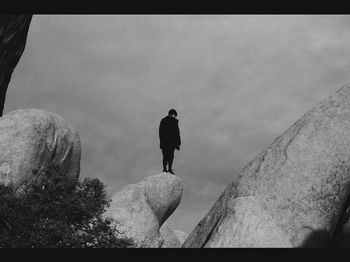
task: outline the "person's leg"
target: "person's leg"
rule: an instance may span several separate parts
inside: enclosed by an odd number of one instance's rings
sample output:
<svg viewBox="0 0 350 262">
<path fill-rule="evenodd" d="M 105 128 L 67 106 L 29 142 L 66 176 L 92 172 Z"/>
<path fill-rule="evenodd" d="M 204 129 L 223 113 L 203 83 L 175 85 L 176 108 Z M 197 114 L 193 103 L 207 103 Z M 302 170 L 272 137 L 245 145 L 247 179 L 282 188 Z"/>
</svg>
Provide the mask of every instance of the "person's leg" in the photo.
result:
<svg viewBox="0 0 350 262">
<path fill-rule="evenodd" d="M 163 148 L 162 148 L 163 162 L 162 160 L 163 168 L 163 172 L 167 172 L 166 166 L 167 164 L 167 154 L 165 149 Z"/>
<path fill-rule="evenodd" d="M 170 150 L 169 148 L 169 158 L 168 162 L 169 166 L 169 170 L 168 171 L 173 174 L 174 174 L 173 169 L 172 171 L 172 166 L 174 157 L 174 153 L 175 149 L 171 148 Z"/>
</svg>

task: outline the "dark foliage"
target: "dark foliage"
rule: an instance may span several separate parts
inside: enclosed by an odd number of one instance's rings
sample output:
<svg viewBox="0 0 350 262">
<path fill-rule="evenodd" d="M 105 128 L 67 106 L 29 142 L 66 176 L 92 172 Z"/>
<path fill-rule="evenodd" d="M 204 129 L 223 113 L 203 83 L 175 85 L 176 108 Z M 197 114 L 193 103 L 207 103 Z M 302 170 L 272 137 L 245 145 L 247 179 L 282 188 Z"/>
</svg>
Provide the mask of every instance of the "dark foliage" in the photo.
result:
<svg viewBox="0 0 350 262">
<path fill-rule="evenodd" d="M 115 226 L 115 222 L 110 219 L 102 216 L 109 204 L 106 194 L 105 187 L 97 178 L 86 178 L 81 182 L 73 183 L 62 175 L 50 173 L 42 176 L 41 183 L 32 184 L 24 193 L 18 194 L 12 185 L 0 185 L 0 247 L 11 248 L 45 247 L 46 248 L 83 248 L 87 247 L 102 248 L 120 248 L 133 247 L 132 241 L 125 239 Z"/>
</svg>

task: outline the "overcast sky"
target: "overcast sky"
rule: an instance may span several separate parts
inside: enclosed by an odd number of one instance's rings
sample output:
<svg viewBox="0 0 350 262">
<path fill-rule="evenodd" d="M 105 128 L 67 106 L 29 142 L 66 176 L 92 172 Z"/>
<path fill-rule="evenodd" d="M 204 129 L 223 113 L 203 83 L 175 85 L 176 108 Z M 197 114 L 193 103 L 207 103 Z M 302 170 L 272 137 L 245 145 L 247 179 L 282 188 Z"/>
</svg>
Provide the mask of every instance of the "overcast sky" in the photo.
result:
<svg viewBox="0 0 350 262">
<path fill-rule="evenodd" d="M 93 15 L 34 15 L 30 26 L 26 48 L 10 82 L 4 113 L 21 108 L 41 108 L 58 114 L 70 122 L 79 132 L 82 144 L 81 177 L 97 177 L 106 184 L 109 195 L 150 175 L 158 174 L 162 169 L 158 133 L 159 121 L 172 108 L 177 109 L 182 142 L 181 150 L 175 152 L 174 168 L 175 174 L 183 179 L 184 193 L 180 204 L 168 221 L 174 227 L 189 233 L 209 210 L 228 184 L 235 179 L 242 168 L 309 109 L 350 81 L 350 16 L 331 15 L 327 16 L 313 15 L 309 16 L 275 15 L 270 16 L 222 15 L 213 16 L 201 15 Z"/>
</svg>

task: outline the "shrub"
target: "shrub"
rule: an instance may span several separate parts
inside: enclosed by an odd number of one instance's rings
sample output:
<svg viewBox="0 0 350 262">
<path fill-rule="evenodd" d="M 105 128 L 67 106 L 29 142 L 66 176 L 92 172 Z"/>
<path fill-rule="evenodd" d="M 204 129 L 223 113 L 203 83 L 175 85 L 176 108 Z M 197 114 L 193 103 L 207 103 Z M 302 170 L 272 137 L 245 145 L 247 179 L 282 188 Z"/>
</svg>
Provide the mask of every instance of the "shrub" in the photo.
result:
<svg viewBox="0 0 350 262">
<path fill-rule="evenodd" d="M 15 248 L 31 247 L 35 248 L 39 247 L 54 248 L 83 248 L 87 247 L 98 248 L 119 248 L 134 247 L 131 240 L 123 238 L 122 233 L 117 230 L 116 222 L 109 218 L 102 216 L 110 202 L 107 198 L 105 187 L 101 181 L 96 178 L 86 178 L 81 182 L 73 182 L 56 172 L 40 174 L 41 179 L 40 183 L 33 183 L 25 191 L 19 194 L 12 185 L 0 185 L 0 247 Z"/>
</svg>

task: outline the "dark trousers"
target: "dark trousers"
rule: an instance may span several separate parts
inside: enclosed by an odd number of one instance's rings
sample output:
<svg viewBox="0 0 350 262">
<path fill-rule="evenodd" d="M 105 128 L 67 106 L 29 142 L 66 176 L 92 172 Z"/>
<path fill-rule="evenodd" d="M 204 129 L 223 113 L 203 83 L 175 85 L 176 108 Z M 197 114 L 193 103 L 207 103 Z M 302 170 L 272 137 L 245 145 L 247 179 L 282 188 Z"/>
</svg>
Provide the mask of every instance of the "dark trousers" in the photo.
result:
<svg viewBox="0 0 350 262">
<path fill-rule="evenodd" d="M 166 170 L 166 166 L 168 165 L 169 169 L 167 170 L 172 170 L 172 165 L 174 157 L 174 154 L 175 148 L 171 147 L 166 147 L 168 148 L 162 148 L 163 160 L 163 169 Z"/>
</svg>

